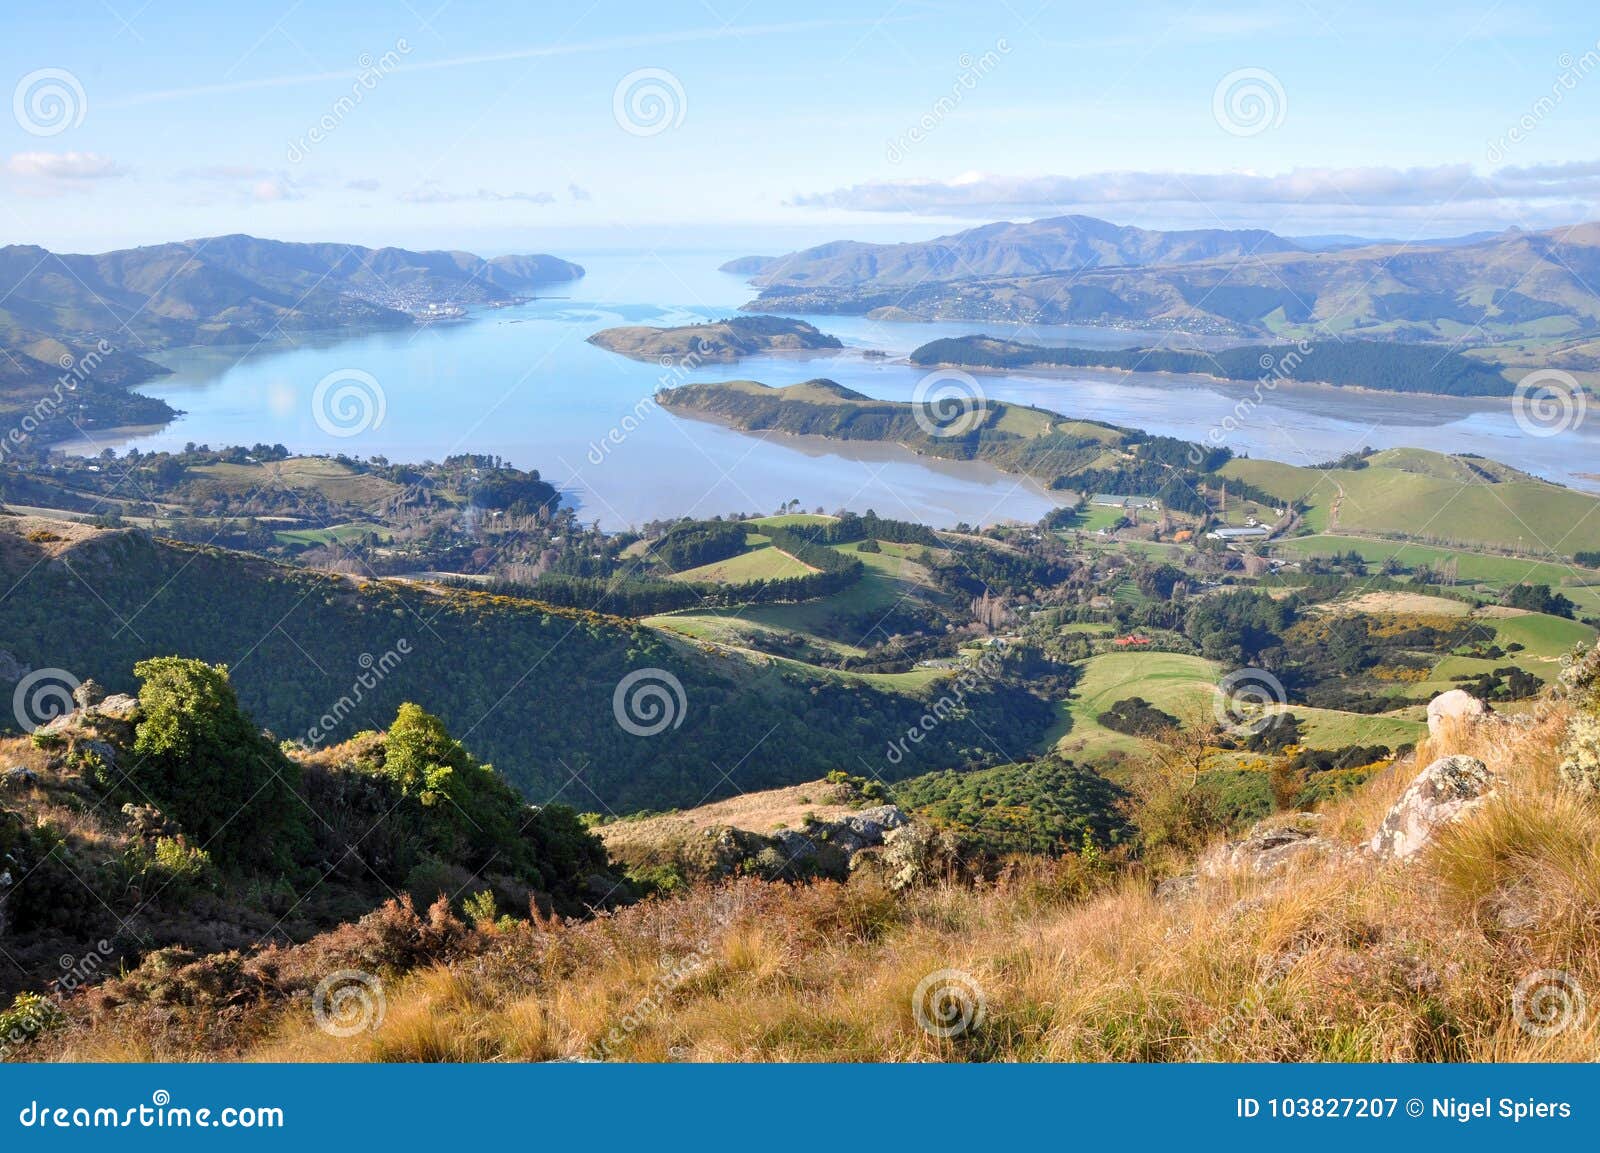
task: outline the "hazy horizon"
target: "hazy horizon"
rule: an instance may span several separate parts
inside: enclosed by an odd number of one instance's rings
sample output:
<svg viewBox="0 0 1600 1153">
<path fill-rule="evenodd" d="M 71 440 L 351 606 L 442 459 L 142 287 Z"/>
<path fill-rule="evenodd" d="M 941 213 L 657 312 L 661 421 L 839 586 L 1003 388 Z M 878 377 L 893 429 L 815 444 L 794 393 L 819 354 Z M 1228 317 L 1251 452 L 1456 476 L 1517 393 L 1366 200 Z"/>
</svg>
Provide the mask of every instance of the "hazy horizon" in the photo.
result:
<svg viewBox="0 0 1600 1153">
<path fill-rule="evenodd" d="M 692 20 L 636 3 L 602 4 L 561 19 L 460 1 L 422 12 L 404 4 L 234 5 L 225 28 L 199 18 L 204 8 L 172 1 L 121 14 L 109 4 L 87 13 L 13 12 L 0 70 L 13 87 L 13 115 L 0 126 L 0 240 L 84 253 L 221 233 L 492 251 L 674 247 L 786 250 L 834 239 L 919 240 L 983 222 L 1079 212 L 1146 228 L 1262 227 L 1290 237 L 1336 233 L 1407 240 L 1517 227 L 1539 229 L 1598 217 L 1597 34 L 1579 5 L 1298 6 L 1240 5 L 1202 11 L 1154 4 L 1134 12 L 980 11 L 938 4 L 896 5 L 880 13 L 832 2 L 791 10 L 702 8 Z"/>
</svg>

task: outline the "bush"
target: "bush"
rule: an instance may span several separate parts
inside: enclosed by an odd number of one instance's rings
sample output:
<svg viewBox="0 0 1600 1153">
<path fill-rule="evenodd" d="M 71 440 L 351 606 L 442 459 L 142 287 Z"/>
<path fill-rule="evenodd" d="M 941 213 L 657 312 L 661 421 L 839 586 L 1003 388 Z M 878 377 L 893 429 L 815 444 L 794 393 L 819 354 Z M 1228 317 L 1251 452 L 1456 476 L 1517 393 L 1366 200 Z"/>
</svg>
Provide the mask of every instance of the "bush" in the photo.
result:
<svg viewBox="0 0 1600 1153">
<path fill-rule="evenodd" d="M 303 809 L 295 795 L 299 770 L 241 709 L 224 667 L 176 656 L 141 661 L 134 669 L 142 683 L 139 692 L 142 718 L 136 729 L 133 763 L 113 793 L 130 784 L 134 799 L 149 799 L 175 820 L 223 865 L 289 866 L 307 840 Z"/>
<path fill-rule="evenodd" d="M 458 740 L 452 739 L 442 721 L 411 702 L 401 706 L 383 742 L 377 774 L 389 781 L 410 801 L 427 849 L 443 860 L 477 871 L 492 867 L 549 892 L 572 887 L 587 874 L 606 871 L 608 861 L 602 843 L 583 824 L 575 810 L 559 805 L 529 806 L 490 766 L 476 762 Z"/>
</svg>

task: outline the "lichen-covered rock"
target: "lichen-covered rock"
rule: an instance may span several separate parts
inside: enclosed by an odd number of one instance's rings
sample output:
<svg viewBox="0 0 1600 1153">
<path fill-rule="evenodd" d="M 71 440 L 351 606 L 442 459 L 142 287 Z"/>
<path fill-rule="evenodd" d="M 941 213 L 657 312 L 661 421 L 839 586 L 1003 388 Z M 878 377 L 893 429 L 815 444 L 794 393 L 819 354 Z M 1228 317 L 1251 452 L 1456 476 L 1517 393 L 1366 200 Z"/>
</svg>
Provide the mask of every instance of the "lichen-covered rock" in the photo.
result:
<svg viewBox="0 0 1600 1153">
<path fill-rule="evenodd" d="M 958 846 L 952 833 L 922 824 L 906 824 L 888 831 L 880 853 L 856 857 L 851 864 L 858 865 L 865 858 L 881 869 L 890 888 L 897 891 L 929 882 L 953 869 L 958 857 Z"/>
<path fill-rule="evenodd" d="M 72 692 L 73 698 L 79 708 L 86 710 L 91 709 L 100 704 L 106 697 L 106 691 L 99 683 L 92 678 L 87 678 L 76 686 Z"/>
<path fill-rule="evenodd" d="M 1432 698 L 1427 709 L 1427 720 L 1430 737 L 1438 737 L 1446 721 L 1462 718 L 1471 720 L 1487 715 L 1492 711 L 1484 701 L 1461 689 L 1452 689 Z"/>
<path fill-rule="evenodd" d="M 1588 796 L 1600 795 L 1600 712 L 1593 708 L 1587 708 L 1575 713 L 1570 723 L 1563 749 L 1564 758 L 1558 770 L 1561 782 L 1566 787 Z"/>
<path fill-rule="evenodd" d="M 1272 818 L 1256 823 L 1243 838 L 1210 850 L 1198 862 L 1199 875 L 1213 877 L 1241 871 L 1262 875 L 1279 871 L 1292 859 L 1308 852 L 1329 852 L 1337 850 L 1336 844 L 1321 834 L 1323 817 L 1315 813 L 1296 813 Z"/>
<path fill-rule="evenodd" d="M 1437 759 L 1419 773 L 1389 812 L 1369 844 L 1370 851 L 1381 859 L 1406 859 L 1424 847 L 1439 829 L 1463 818 L 1493 796 L 1497 780 L 1482 761 L 1468 756 L 1457 755 Z"/>
</svg>

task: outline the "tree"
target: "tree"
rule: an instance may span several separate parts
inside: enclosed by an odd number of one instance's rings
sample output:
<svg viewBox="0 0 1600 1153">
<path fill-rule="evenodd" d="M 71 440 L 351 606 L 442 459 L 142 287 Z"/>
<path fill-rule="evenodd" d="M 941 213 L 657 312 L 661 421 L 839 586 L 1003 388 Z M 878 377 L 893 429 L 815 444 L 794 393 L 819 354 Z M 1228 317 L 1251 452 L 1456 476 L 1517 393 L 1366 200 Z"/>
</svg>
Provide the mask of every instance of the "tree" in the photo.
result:
<svg viewBox="0 0 1600 1153">
<path fill-rule="evenodd" d="M 141 718 L 136 728 L 133 763 L 114 789 L 150 799 L 180 824 L 199 846 L 224 866 L 253 865 L 289 866 L 306 840 L 302 806 L 295 795 L 299 771 L 241 708 L 224 666 L 181 657 L 160 657 L 139 662 L 134 670 L 140 681 Z"/>
<path fill-rule="evenodd" d="M 584 828 L 573 810 L 560 805 L 528 806 L 490 765 L 479 764 L 447 730 L 442 720 L 410 702 L 402 704 L 384 740 L 381 773 L 420 808 L 421 823 L 430 852 L 475 870 L 495 869 L 546 889 L 572 883 L 588 872 L 603 872 L 608 864 L 602 843 Z"/>
</svg>

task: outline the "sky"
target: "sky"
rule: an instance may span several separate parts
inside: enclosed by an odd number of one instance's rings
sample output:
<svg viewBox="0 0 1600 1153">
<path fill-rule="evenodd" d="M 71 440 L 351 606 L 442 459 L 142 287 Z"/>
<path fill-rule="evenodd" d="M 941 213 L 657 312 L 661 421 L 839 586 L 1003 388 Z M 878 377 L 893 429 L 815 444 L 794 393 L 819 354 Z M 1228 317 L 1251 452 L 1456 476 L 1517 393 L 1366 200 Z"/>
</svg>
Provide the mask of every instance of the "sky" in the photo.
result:
<svg viewBox="0 0 1600 1153">
<path fill-rule="evenodd" d="M 1376 3 L 1284 0 L 1268 3 L 807 2 L 489 3 L 472 0 L 273 1 L 68 0 L 52 5 L 9 5 L 0 19 L 0 89 L 12 90 L 11 116 L 0 115 L 0 241 L 87 252 L 221 233 L 497 252 L 673 246 L 774 253 L 830 239 L 915 240 L 979 223 L 1082 212 L 1145 227 L 1265 227 L 1288 235 L 1347 234 L 1405 239 L 1600 219 L 1600 8 L 1590 3 Z"/>
</svg>

